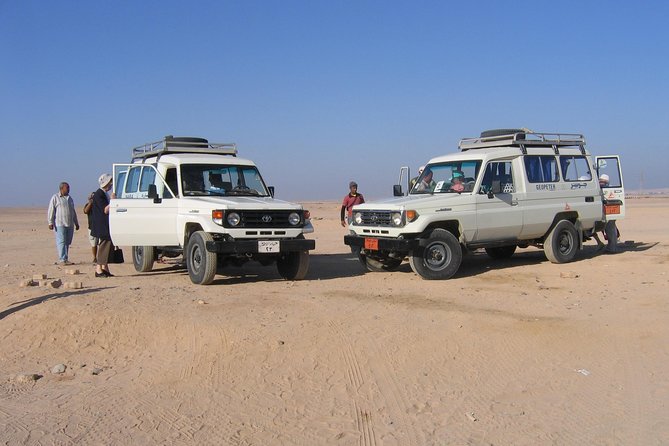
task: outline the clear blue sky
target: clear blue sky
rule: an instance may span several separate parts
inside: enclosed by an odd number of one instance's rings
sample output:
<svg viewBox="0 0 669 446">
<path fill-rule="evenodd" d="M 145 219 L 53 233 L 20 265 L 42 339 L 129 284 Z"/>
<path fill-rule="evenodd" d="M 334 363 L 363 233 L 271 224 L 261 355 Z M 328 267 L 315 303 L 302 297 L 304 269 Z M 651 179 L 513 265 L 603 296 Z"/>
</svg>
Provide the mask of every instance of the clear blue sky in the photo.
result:
<svg viewBox="0 0 669 446">
<path fill-rule="evenodd" d="M 583 132 L 593 154 L 622 154 L 627 189 L 651 188 L 669 188 L 669 2 L 591 1 L 470 1 L 189 1 L 66 1 L 0 0 L 0 206 L 45 206 L 61 180 L 70 181 L 75 201 L 81 205 L 86 194 L 98 187 L 95 179 L 115 162 L 128 162 L 131 147 L 168 135 L 205 137 L 218 142 L 237 142 L 241 156 L 255 160 L 268 183 L 277 186 L 277 197 L 296 200 L 342 199 L 349 180 L 356 179 L 367 199 L 389 196 L 401 165 L 410 165 L 413 171 L 429 158 L 456 150 L 459 139 L 490 128 L 526 127 L 538 131 Z"/>
</svg>

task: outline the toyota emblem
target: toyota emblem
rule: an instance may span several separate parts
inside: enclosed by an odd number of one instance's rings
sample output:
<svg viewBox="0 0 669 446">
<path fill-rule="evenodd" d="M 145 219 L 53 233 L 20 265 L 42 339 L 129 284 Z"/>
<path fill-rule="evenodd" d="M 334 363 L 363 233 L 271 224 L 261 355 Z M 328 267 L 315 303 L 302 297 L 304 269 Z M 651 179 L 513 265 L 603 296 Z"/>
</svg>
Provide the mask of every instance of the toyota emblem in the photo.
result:
<svg viewBox="0 0 669 446">
<path fill-rule="evenodd" d="M 270 215 L 264 215 L 262 216 L 262 220 L 264 223 L 268 223 L 272 221 L 272 216 Z"/>
</svg>

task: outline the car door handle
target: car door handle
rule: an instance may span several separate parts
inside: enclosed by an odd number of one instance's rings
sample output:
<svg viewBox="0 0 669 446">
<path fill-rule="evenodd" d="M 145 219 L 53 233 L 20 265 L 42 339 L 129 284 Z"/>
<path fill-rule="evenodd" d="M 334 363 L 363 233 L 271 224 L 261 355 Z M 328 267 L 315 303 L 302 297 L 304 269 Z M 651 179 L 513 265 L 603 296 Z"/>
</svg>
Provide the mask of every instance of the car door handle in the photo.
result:
<svg viewBox="0 0 669 446">
<path fill-rule="evenodd" d="M 125 208 L 118 208 L 117 207 L 116 212 L 119 213 L 127 212 L 127 209 Z"/>
</svg>

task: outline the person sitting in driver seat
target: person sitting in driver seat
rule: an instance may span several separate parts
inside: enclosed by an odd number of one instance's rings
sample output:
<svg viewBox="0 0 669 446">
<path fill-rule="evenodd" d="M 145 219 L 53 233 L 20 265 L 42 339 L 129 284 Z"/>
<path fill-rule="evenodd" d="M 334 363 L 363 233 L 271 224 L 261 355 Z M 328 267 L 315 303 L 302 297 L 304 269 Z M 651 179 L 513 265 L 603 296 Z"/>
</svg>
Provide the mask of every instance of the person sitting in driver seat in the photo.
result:
<svg viewBox="0 0 669 446">
<path fill-rule="evenodd" d="M 209 175 L 209 181 L 210 185 L 209 190 L 213 192 L 219 192 L 224 193 L 226 190 L 223 183 L 221 175 L 216 173 L 210 172 Z"/>
</svg>

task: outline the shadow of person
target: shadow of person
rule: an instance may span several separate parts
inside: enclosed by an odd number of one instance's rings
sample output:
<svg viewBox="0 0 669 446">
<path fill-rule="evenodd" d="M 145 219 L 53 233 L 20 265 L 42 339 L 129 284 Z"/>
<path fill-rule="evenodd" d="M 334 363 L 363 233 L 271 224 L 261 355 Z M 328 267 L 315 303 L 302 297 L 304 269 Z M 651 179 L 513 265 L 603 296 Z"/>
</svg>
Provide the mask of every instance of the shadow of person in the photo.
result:
<svg viewBox="0 0 669 446">
<path fill-rule="evenodd" d="M 57 293 L 51 293 L 46 295 L 33 298 L 23 301 L 11 303 L 9 308 L 0 312 L 0 320 L 14 313 L 42 303 L 51 300 L 60 299 L 97 292 L 109 288 L 108 286 L 104 288 L 98 288 L 84 289 L 76 291 L 72 291 Z"/>
</svg>

